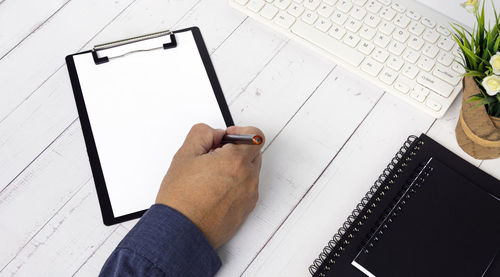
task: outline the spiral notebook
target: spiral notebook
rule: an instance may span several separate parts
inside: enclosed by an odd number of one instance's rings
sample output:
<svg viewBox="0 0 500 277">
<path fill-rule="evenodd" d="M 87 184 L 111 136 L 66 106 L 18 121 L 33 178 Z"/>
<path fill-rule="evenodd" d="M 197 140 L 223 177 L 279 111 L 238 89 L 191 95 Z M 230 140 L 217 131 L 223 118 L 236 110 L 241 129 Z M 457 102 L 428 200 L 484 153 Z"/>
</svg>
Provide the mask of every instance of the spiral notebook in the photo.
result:
<svg viewBox="0 0 500 277">
<path fill-rule="evenodd" d="M 310 268 L 311 273 L 315 276 L 448 276 L 500 276 L 500 182 L 457 156 L 422 133 L 420 137 L 411 136 L 397 153 L 388 166 L 327 246 Z"/>
</svg>

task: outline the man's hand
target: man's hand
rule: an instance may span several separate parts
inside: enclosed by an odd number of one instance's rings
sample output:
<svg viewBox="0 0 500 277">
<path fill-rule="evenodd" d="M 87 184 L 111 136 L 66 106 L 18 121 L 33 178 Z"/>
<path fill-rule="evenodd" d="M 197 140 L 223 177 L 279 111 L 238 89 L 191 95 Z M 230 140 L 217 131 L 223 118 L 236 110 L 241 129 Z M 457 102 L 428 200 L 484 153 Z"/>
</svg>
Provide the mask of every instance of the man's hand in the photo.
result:
<svg viewBox="0 0 500 277">
<path fill-rule="evenodd" d="M 175 155 L 168 171 L 162 182 L 156 201 L 157 204 L 163 204 L 175 209 L 187 217 L 201 230 L 213 247 L 217 249 L 231 238 L 255 206 L 258 198 L 258 187 L 262 156 L 260 151 L 263 144 L 259 145 L 245 145 L 227 144 L 219 147 L 224 134 L 256 134 L 265 138 L 259 129 L 252 127 L 229 127 L 226 131 L 213 129 L 203 124 L 197 124 L 191 129 L 182 146 Z"/>
</svg>

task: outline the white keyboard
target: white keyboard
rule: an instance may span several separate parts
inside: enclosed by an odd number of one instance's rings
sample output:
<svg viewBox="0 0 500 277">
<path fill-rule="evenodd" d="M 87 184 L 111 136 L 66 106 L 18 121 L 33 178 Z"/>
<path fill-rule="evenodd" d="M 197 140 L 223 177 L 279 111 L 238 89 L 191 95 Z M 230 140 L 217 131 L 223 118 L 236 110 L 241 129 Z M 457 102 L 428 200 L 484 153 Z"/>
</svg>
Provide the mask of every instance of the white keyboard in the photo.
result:
<svg viewBox="0 0 500 277">
<path fill-rule="evenodd" d="M 457 61 L 461 61 L 461 54 L 448 29 L 451 19 L 415 1 L 409 0 L 238 0 L 228 0 L 232 6 L 253 18 L 296 40 L 330 58 L 335 62 L 351 70 L 385 90 L 401 98 L 436 118 L 442 117 L 462 88 L 460 75 L 465 71 Z"/>
</svg>

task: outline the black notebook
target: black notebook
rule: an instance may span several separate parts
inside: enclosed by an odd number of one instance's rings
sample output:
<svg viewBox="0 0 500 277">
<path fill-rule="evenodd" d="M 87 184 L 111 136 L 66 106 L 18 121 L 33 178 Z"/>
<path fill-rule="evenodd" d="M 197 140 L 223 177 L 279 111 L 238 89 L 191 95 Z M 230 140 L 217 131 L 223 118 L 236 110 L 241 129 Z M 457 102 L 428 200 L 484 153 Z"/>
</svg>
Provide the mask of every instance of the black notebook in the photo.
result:
<svg viewBox="0 0 500 277">
<path fill-rule="evenodd" d="M 500 182 L 454 154 L 425 135 L 419 138 L 412 136 L 397 153 L 383 173 L 369 191 L 310 268 L 311 273 L 316 276 L 500 276 Z"/>
</svg>

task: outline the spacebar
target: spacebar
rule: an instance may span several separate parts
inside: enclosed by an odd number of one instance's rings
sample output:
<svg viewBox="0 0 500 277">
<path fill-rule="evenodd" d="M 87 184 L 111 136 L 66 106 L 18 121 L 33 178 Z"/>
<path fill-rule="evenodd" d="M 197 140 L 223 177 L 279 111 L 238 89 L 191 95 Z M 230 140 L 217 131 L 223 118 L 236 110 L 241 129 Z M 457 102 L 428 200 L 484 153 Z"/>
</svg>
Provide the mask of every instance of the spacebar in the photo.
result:
<svg viewBox="0 0 500 277">
<path fill-rule="evenodd" d="M 291 31 L 306 40 L 318 46 L 326 51 L 331 54 L 336 56 L 341 59 L 350 64 L 357 67 L 361 63 L 365 56 L 358 52 L 354 49 L 349 47 L 341 42 L 318 30 L 312 26 L 305 23 L 301 21 L 298 21 L 292 26 Z"/>
</svg>

